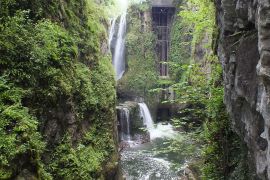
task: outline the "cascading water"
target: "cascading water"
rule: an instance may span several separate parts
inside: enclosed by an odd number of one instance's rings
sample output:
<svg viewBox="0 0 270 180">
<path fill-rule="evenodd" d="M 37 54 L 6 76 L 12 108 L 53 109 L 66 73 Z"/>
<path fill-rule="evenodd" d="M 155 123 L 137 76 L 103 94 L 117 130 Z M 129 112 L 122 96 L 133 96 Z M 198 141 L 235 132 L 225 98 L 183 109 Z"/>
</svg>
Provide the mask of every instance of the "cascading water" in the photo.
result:
<svg viewBox="0 0 270 180">
<path fill-rule="evenodd" d="M 175 134 L 171 125 L 159 123 L 155 126 L 149 110 L 145 103 L 138 103 L 140 110 L 140 116 L 142 117 L 143 123 L 146 126 L 147 130 L 150 134 L 150 142 L 134 144 L 136 145 L 125 149 L 121 153 L 121 166 L 126 180 L 133 180 L 137 179 L 144 180 L 175 180 L 179 179 L 176 171 L 171 168 L 171 166 L 175 161 L 180 162 L 184 164 L 185 160 L 181 154 L 177 155 L 170 153 L 166 155 L 157 155 L 155 150 L 160 149 L 167 148 L 171 142 L 172 141 L 168 141 L 171 137 L 173 131 L 175 138 Z"/>
<path fill-rule="evenodd" d="M 119 27 L 115 46 L 113 60 L 113 64 L 115 69 L 116 75 L 116 80 L 120 80 L 123 75 L 125 71 L 125 44 L 126 26 L 126 10 L 120 17 Z M 112 30 L 111 34 L 109 35 L 113 37 L 114 31 L 114 30 Z M 112 29 L 114 29 L 116 28 L 113 28 L 114 25 L 112 24 Z"/>
<path fill-rule="evenodd" d="M 121 140 L 130 141 L 131 137 L 130 134 L 130 116 L 129 109 L 124 107 L 125 108 L 120 109 L 120 116 L 119 120 L 120 118 L 121 134 Z"/>
<path fill-rule="evenodd" d="M 149 110 L 146 104 L 144 103 L 139 103 L 140 111 L 140 113 L 143 118 L 144 123 L 149 130 L 154 128 L 154 123 Z"/>
<path fill-rule="evenodd" d="M 170 124 L 165 124 L 159 123 L 155 128 L 154 123 L 149 110 L 146 104 L 144 103 L 139 103 L 140 109 L 140 113 L 143 118 L 144 124 L 146 125 L 148 132 L 149 130 L 150 135 L 150 139 L 152 140 L 156 138 L 160 138 L 165 137 L 172 138 L 174 137 L 176 133 L 173 129 L 173 126 Z"/>
</svg>

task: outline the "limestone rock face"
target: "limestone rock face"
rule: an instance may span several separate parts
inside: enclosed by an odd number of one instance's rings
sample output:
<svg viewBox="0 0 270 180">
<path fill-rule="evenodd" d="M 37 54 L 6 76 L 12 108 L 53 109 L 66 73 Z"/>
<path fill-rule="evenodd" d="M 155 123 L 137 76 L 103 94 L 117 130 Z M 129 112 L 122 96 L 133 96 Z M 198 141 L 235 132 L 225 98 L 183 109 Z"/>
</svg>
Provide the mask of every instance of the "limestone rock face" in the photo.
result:
<svg viewBox="0 0 270 180">
<path fill-rule="evenodd" d="M 227 109 L 231 116 L 234 130 L 238 133 L 247 144 L 249 148 L 251 165 L 256 173 L 252 179 L 270 179 L 270 0 L 216 0 L 217 16 L 217 20 L 220 32 L 217 52 L 223 66 L 225 89 L 225 102 Z"/>
</svg>

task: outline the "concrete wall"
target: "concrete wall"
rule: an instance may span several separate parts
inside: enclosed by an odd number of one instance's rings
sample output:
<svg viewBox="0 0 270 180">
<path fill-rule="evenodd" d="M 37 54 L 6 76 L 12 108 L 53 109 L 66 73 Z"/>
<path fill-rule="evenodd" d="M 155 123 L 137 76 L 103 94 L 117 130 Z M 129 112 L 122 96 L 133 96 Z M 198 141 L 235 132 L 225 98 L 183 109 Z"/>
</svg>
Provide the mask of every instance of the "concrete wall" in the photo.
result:
<svg viewBox="0 0 270 180">
<path fill-rule="evenodd" d="M 152 6 L 155 7 L 174 7 L 173 2 L 173 0 L 152 0 Z"/>
</svg>

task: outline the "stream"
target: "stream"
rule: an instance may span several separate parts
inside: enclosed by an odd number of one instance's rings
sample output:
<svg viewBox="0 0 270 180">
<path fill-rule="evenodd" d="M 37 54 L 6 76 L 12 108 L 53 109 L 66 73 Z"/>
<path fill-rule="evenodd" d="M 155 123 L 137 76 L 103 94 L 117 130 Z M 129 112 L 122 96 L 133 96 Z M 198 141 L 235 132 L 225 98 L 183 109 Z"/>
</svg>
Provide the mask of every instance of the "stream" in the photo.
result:
<svg viewBox="0 0 270 180">
<path fill-rule="evenodd" d="M 177 180 L 185 168 L 190 158 L 185 152 L 185 147 L 189 147 L 187 139 L 184 135 L 179 132 L 175 130 L 171 124 L 167 122 L 161 122 L 155 125 L 153 122 L 151 115 L 148 108 L 145 103 L 139 103 L 140 108 L 141 112 L 140 113 L 143 119 L 145 125 L 150 137 L 149 141 L 145 143 L 141 143 L 137 141 L 133 141 L 128 138 L 123 139 L 121 143 L 127 144 L 127 147 L 122 149 L 121 154 L 121 160 L 120 164 L 125 180 Z"/>
<path fill-rule="evenodd" d="M 174 180 L 178 179 L 177 170 L 173 166 L 174 163 L 177 162 L 185 166 L 185 157 L 180 155 L 181 156 L 175 156 L 174 153 L 159 154 L 156 152 L 162 149 L 168 147 L 168 142 L 166 137 L 159 137 L 151 140 L 150 142 L 142 144 L 133 144 L 130 141 L 130 147 L 125 149 L 121 152 L 121 167 L 124 175 L 127 180 Z M 161 128 L 165 128 L 161 124 L 157 124 Z"/>
</svg>

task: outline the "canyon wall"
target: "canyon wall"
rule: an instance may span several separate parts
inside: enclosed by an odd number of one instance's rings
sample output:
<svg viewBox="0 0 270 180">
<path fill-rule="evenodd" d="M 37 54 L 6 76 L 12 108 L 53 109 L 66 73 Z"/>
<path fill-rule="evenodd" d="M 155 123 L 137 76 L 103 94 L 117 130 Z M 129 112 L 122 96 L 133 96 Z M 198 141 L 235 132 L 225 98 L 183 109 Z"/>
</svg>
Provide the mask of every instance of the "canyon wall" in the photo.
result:
<svg viewBox="0 0 270 180">
<path fill-rule="evenodd" d="M 1 0 L 0 5 L 0 144 L 0 179 L 111 179 L 115 174 L 118 159 L 117 144 L 116 111 L 115 107 L 116 103 L 115 81 L 112 67 L 110 54 L 108 54 L 107 35 L 108 17 L 105 10 L 112 1 L 108 0 L 97 3 L 93 0 L 68 1 L 64 0 L 46 1 L 37 0 L 29 1 L 17 1 Z"/>
<path fill-rule="evenodd" d="M 216 50 L 223 67 L 223 71 L 225 91 L 225 103 L 232 120 L 233 128 L 248 146 L 249 150 L 251 166 L 255 173 L 252 179 L 270 179 L 270 148 L 269 144 L 270 138 L 270 84 L 270 0 L 216 0 L 217 18 L 219 33 L 218 41 Z"/>
</svg>

